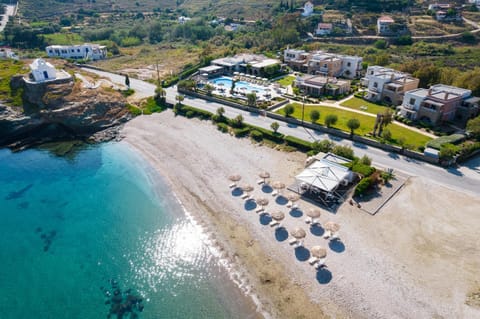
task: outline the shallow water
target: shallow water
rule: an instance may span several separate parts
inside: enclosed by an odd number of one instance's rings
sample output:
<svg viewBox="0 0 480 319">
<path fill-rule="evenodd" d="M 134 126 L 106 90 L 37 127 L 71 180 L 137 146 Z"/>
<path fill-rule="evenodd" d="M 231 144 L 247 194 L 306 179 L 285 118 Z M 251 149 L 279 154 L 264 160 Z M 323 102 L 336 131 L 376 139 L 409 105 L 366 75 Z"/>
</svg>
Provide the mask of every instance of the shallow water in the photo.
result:
<svg viewBox="0 0 480 319">
<path fill-rule="evenodd" d="M 14 154 L 7 150 L 0 150 L 0 285 L 0 315 L 1 319 L 20 318 L 106 318 L 110 310 L 112 297 L 118 285 L 120 296 L 131 288 L 131 294 L 141 298 L 142 313 L 137 305 L 135 311 L 142 318 L 248 318 L 254 316 L 254 312 L 239 289 L 235 287 L 206 244 L 206 235 L 190 221 L 163 182 L 126 144 L 110 143 L 85 149 L 72 159 L 56 157 L 46 151 L 30 150 Z"/>
</svg>

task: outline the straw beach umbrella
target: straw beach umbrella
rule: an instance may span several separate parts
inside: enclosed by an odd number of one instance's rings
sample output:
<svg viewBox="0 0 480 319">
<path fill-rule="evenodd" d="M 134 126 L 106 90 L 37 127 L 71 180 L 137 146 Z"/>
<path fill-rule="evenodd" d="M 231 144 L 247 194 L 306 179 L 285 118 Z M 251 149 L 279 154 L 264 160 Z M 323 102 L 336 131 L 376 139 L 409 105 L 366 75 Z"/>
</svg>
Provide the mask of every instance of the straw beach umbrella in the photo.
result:
<svg viewBox="0 0 480 319">
<path fill-rule="evenodd" d="M 327 251 L 326 249 L 322 247 L 317 245 L 318 246 L 313 246 L 310 251 L 312 256 L 317 257 L 315 258 L 321 259 L 325 258 L 327 255 Z"/>
<path fill-rule="evenodd" d="M 281 221 L 285 218 L 285 214 L 281 211 L 276 211 L 269 215 L 271 216 L 273 220 L 280 222 Z"/>
<path fill-rule="evenodd" d="M 302 244 L 302 239 L 306 237 L 306 233 L 304 229 L 299 227 L 295 227 L 290 233 L 299 243 L 301 246 Z"/>
<path fill-rule="evenodd" d="M 236 187 L 237 187 L 237 184 L 236 183 L 241 180 L 241 176 L 238 174 L 233 174 L 229 176 L 228 179 L 233 182 L 230 186 L 231 188 Z"/>
<path fill-rule="evenodd" d="M 293 203 L 297 201 L 298 199 L 299 201 L 300 196 L 297 194 L 293 193 L 289 193 L 287 196 L 287 198 L 289 201 L 286 206 L 290 208 L 291 206 L 292 208 Z"/>
<path fill-rule="evenodd" d="M 320 217 L 321 213 L 320 209 L 316 208 L 311 208 L 307 210 L 306 215 L 311 218 L 310 221 L 311 224 L 314 224 L 314 219 Z"/>
<path fill-rule="evenodd" d="M 267 198 L 263 197 L 260 197 L 256 199 L 256 203 L 263 208 L 268 205 L 269 201 Z"/>
<path fill-rule="evenodd" d="M 285 184 L 284 183 L 279 181 L 274 181 L 276 182 L 272 183 L 272 187 L 277 190 L 277 193 L 280 193 L 281 190 L 285 188 Z M 276 195 L 275 193 L 271 195 Z"/>
<path fill-rule="evenodd" d="M 334 222 L 330 221 L 326 223 L 325 222 L 324 228 L 328 233 L 325 234 L 324 237 L 327 238 L 334 235 L 335 233 L 339 231 L 340 227 L 340 225 Z"/>
<path fill-rule="evenodd" d="M 266 179 L 270 178 L 270 173 L 266 171 L 261 171 L 263 172 L 259 173 L 259 177 L 263 179 L 263 183 L 266 184 Z"/>
</svg>

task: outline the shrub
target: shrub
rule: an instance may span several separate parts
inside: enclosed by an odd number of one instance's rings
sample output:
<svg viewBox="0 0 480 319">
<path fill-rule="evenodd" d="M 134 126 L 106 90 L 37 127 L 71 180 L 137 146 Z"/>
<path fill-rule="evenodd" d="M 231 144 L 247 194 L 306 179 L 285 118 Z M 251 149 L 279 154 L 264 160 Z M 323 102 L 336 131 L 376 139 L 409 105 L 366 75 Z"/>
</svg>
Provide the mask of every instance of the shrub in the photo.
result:
<svg viewBox="0 0 480 319">
<path fill-rule="evenodd" d="M 250 128 L 248 127 L 245 127 L 241 128 L 236 128 L 233 130 L 235 138 L 236 137 L 242 137 L 247 136 L 250 131 Z"/>
<path fill-rule="evenodd" d="M 126 104 L 126 106 L 128 110 L 132 115 L 137 116 L 142 114 L 142 110 L 139 108 L 135 106 L 130 104 Z"/>
<path fill-rule="evenodd" d="M 366 155 L 362 156 L 359 160 L 360 165 L 361 164 L 370 166 L 371 164 L 371 160 L 372 162 L 371 158 L 370 158 Z"/>
<path fill-rule="evenodd" d="M 284 113 L 286 117 L 287 117 L 291 116 L 294 112 L 294 110 L 295 110 L 293 105 L 289 104 L 284 107 Z"/>
<path fill-rule="evenodd" d="M 320 112 L 317 110 L 313 110 L 310 112 L 310 116 L 312 123 L 313 123 L 317 122 L 320 118 Z"/>
<path fill-rule="evenodd" d="M 392 135 L 389 129 L 388 130 L 387 128 L 383 130 L 382 134 L 382 138 L 387 141 L 390 141 L 392 137 Z"/>
<path fill-rule="evenodd" d="M 370 176 L 368 177 L 362 178 L 355 188 L 354 195 L 357 196 L 364 194 L 371 186 L 373 184 L 373 180 Z"/>
<path fill-rule="evenodd" d="M 186 117 L 189 118 L 193 118 L 195 116 L 195 112 L 191 110 L 190 110 L 186 112 Z"/>
<path fill-rule="evenodd" d="M 451 134 L 453 135 L 443 136 L 435 139 L 428 142 L 426 146 L 439 150 L 445 144 L 455 144 L 460 142 L 465 138 L 463 134 Z"/>
<path fill-rule="evenodd" d="M 225 133 L 227 133 L 229 129 L 228 125 L 224 123 L 220 122 L 218 123 L 217 124 L 217 129 L 222 132 Z"/>
<path fill-rule="evenodd" d="M 363 177 L 367 177 L 373 174 L 376 170 L 374 167 L 357 162 L 358 163 L 353 163 L 352 167 L 351 165 L 351 170 L 363 176 Z"/>
<path fill-rule="evenodd" d="M 452 144 L 447 143 L 447 144 L 442 145 L 439 152 L 439 158 L 442 160 L 449 160 L 453 158 L 460 150 L 461 149 L 457 146 Z"/>
<path fill-rule="evenodd" d="M 242 115 L 238 115 L 233 119 L 230 120 L 230 125 L 235 128 L 242 128 L 244 124 L 243 122 L 244 120 Z"/>
<path fill-rule="evenodd" d="M 312 150 L 312 143 L 300 139 L 292 136 L 287 136 L 284 138 L 287 145 L 292 146 L 296 148 L 301 151 L 306 152 Z"/>
<path fill-rule="evenodd" d="M 316 141 L 312 143 L 312 147 L 313 149 L 316 153 L 321 152 L 326 153 L 330 152 L 333 148 L 334 147 L 334 143 L 331 141 L 327 139 L 325 139 L 321 141 Z"/>
<path fill-rule="evenodd" d="M 271 131 L 263 128 L 250 125 L 248 126 L 253 130 L 255 130 L 261 132 L 263 136 L 263 139 L 267 139 L 272 141 L 278 144 L 280 144 L 284 142 L 283 134 L 274 132 Z"/>
<path fill-rule="evenodd" d="M 263 137 L 263 136 L 262 132 L 261 132 L 257 130 L 254 130 L 250 131 L 250 137 L 256 141 L 261 141 Z"/>
<path fill-rule="evenodd" d="M 349 146 L 337 145 L 333 147 L 332 152 L 333 153 L 342 157 L 353 160 L 355 158 L 353 149 Z"/>
</svg>

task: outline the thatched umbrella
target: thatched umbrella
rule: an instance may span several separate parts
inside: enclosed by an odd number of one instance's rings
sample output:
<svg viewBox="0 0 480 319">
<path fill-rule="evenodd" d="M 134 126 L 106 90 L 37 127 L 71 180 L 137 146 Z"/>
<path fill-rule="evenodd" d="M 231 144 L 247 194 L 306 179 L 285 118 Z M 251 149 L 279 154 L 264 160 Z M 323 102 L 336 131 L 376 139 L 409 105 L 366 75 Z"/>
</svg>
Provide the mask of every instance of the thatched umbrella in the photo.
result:
<svg viewBox="0 0 480 319">
<path fill-rule="evenodd" d="M 272 219 L 279 222 L 283 220 L 285 218 L 285 214 L 281 211 L 276 211 L 270 214 L 270 215 Z"/>
<path fill-rule="evenodd" d="M 269 201 L 267 198 L 263 197 L 260 197 L 256 199 L 256 203 L 264 208 L 264 206 L 268 205 Z"/>
<path fill-rule="evenodd" d="M 305 239 L 306 234 L 305 230 L 299 227 L 295 227 L 290 233 L 294 238 L 298 240 L 300 245 L 303 243 L 301 241 L 304 237 Z"/>
<path fill-rule="evenodd" d="M 326 222 L 324 226 L 324 229 L 333 233 L 335 233 L 339 231 L 340 227 L 340 225 L 334 222 L 330 221 L 328 222 Z"/>
<path fill-rule="evenodd" d="M 261 171 L 263 172 L 259 173 L 259 177 L 263 179 L 263 183 L 265 184 L 266 183 L 266 179 L 269 178 L 270 178 L 270 173 L 266 171 Z"/>
<path fill-rule="evenodd" d="M 243 189 L 241 190 L 248 194 L 249 193 L 253 191 L 254 189 L 254 187 L 253 186 L 249 184 L 244 184 L 246 185 L 242 185 L 241 189 Z"/>
<path fill-rule="evenodd" d="M 319 217 L 320 217 L 321 213 L 320 209 L 316 208 L 311 208 L 307 210 L 306 215 L 311 218 L 311 221 L 310 221 L 313 225 L 315 219 Z"/>
<path fill-rule="evenodd" d="M 289 201 L 286 206 L 290 208 L 291 206 L 292 208 L 293 203 L 297 201 L 298 199 L 299 201 L 300 196 L 298 194 L 294 193 L 290 193 L 286 196 Z"/>
<path fill-rule="evenodd" d="M 229 176 L 228 179 L 233 182 L 230 186 L 230 188 L 234 188 L 238 186 L 237 185 L 236 183 L 241 180 L 241 176 L 238 174 L 233 174 Z"/>
<path fill-rule="evenodd" d="M 325 258 L 327 254 L 327 250 L 324 248 L 320 246 L 313 246 L 310 250 L 311 255 L 317 258 L 321 259 Z"/>
<path fill-rule="evenodd" d="M 272 183 L 272 187 L 277 190 L 278 193 L 280 193 L 282 189 L 286 188 L 284 183 L 279 181 L 276 181 Z"/>
</svg>

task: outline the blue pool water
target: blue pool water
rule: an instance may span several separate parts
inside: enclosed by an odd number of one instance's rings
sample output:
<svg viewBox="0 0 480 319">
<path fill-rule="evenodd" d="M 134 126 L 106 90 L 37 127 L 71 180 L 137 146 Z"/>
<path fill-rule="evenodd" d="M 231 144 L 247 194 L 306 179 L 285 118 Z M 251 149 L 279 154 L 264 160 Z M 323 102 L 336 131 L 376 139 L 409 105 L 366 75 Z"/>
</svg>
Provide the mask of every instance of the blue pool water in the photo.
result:
<svg viewBox="0 0 480 319">
<path fill-rule="evenodd" d="M 239 89 L 241 88 L 245 88 L 246 93 L 250 93 L 252 92 L 264 94 L 265 92 L 263 87 L 244 81 L 237 81 L 235 84 L 235 88 Z M 221 77 L 210 80 L 211 83 L 218 85 L 222 83 L 225 89 L 230 89 L 232 85 L 232 78 L 226 77 Z"/>
<path fill-rule="evenodd" d="M 239 290 L 228 279 L 226 271 L 219 267 L 204 240 L 205 235 L 191 223 L 158 175 L 122 142 L 86 148 L 73 158 L 61 158 L 40 150 L 30 150 L 18 153 L 0 149 L 0 289 L 0 319 L 35 318 L 106 318 L 112 306 L 125 303 L 127 295 L 135 296 L 137 302 L 131 309 L 139 314 L 138 318 L 250 318 L 254 312 Z M 114 292 L 118 289 L 120 300 L 112 303 Z"/>
</svg>

